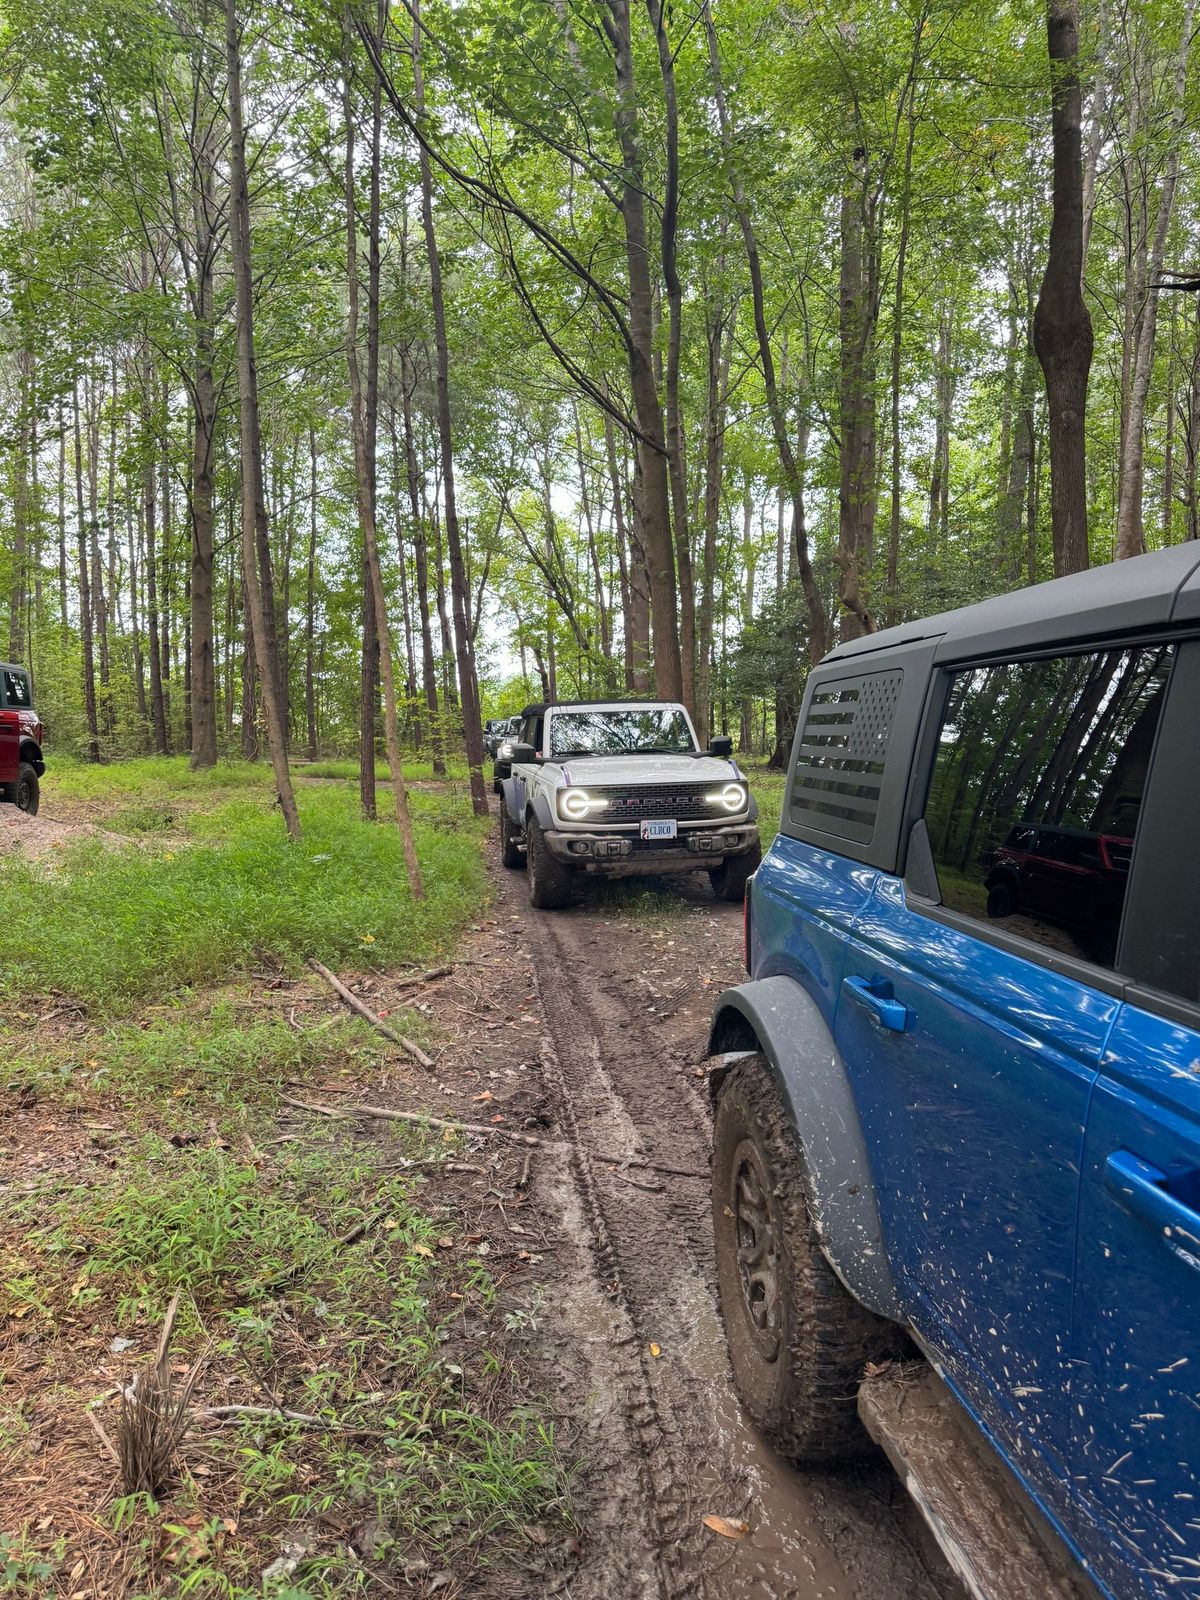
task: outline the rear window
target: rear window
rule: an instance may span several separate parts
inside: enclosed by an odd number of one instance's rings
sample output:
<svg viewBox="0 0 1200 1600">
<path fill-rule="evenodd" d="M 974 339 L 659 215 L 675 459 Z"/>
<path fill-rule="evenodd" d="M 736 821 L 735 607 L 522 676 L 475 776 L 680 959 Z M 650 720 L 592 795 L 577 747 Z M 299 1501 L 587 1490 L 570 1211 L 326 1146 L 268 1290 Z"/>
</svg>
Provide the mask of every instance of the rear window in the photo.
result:
<svg viewBox="0 0 1200 1600">
<path fill-rule="evenodd" d="M 1065 953 L 1110 968 L 1114 963 L 1128 873 L 1153 744 L 1175 646 L 1108 651 L 966 669 L 953 675 L 924 813 L 944 906 Z"/>
<path fill-rule="evenodd" d="M 796 755 L 788 804 L 793 821 L 842 839 L 868 844 L 873 836 L 893 722 L 903 680 L 903 670 L 898 670 L 820 681 L 814 686 Z"/>
<path fill-rule="evenodd" d="M 28 709 L 32 707 L 32 697 L 30 680 L 25 673 L 6 669 L 3 674 L 4 703 L 11 709 Z"/>
</svg>

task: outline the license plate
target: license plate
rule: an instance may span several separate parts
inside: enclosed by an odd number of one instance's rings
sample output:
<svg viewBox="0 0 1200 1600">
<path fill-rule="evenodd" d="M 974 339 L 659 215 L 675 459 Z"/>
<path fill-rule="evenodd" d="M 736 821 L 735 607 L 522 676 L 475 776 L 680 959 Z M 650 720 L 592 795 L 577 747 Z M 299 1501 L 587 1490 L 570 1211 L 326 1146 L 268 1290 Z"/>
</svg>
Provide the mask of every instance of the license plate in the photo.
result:
<svg viewBox="0 0 1200 1600">
<path fill-rule="evenodd" d="M 642 819 L 640 825 L 640 836 L 642 840 L 670 840 L 677 838 L 677 823 L 675 819 L 665 820 L 654 820 Z"/>
</svg>

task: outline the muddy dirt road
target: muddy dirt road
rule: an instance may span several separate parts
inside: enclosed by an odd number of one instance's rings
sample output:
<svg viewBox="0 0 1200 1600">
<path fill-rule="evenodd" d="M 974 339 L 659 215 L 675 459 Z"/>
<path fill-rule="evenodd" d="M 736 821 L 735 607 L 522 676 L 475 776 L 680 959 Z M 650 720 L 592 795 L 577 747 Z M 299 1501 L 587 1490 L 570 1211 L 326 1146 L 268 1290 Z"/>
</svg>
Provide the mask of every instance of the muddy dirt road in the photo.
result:
<svg viewBox="0 0 1200 1600">
<path fill-rule="evenodd" d="M 569 912 L 537 912 L 527 904 L 524 874 L 498 871 L 497 937 L 532 974 L 542 1013 L 538 1049 L 546 1118 L 563 1140 L 540 1166 L 533 1203 L 556 1220 L 561 1244 L 552 1284 L 559 1340 L 580 1353 L 581 1435 L 587 1455 L 579 1489 L 590 1532 L 586 1561 L 565 1592 L 575 1598 L 708 1596 L 713 1600 L 958 1600 L 959 1590 L 895 1477 L 882 1460 L 833 1473 L 803 1474 L 778 1461 L 743 1418 L 733 1394 L 716 1300 L 709 1215 L 709 1112 L 701 1068 L 707 1021 L 714 994 L 740 976 L 741 911 L 713 900 L 704 879 L 671 889 L 646 907 L 587 884 Z M 748 1522 L 751 1531 L 739 1541 L 717 1537 L 702 1525 L 709 1511 Z"/>
</svg>

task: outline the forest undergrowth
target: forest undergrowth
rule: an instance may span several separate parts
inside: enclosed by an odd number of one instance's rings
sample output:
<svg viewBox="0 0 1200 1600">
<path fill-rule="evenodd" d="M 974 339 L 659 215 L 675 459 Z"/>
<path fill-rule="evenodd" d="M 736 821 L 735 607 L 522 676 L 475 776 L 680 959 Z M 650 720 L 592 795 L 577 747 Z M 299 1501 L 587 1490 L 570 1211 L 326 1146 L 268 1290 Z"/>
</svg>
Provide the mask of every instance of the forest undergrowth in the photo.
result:
<svg viewBox="0 0 1200 1600">
<path fill-rule="evenodd" d="M 102 769 L 61 767 L 45 782 L 42 813 L 104 830 L 32 860 L 0 856 L 0 915 L 6 930 L 0 1015 L 0 1591 L 23 1595 L 331 1597 L 367 1591 L 379 1574 L 452 1593 L 513 1551 L 571 1527 L 569 1474 L 553 1430 L 503 1344 L 503 1314 L 486 1261 L 441 1201 L 463 1139 L 426 1125 L 297 1119 L 290 1101 L 372 1099 L 412 1078 L 413 1061 L 348 1011 L 303 965 L 312 955 L 371 989 L 391 985 L 403 1003 L 379 1007 L 404 1036 L 437 1057 L 440 1027 L 419 1003 L 423 973 L 453 958 L 458 937 L 487 912 L 480 830 L 461 779 L 412 790 L 413 818 L 430 898 L 410 902 L 397 830 L 361 821 L 355 787 L 329 774 L 299 780 L 304 842 L 284 843 L 266 771 L 236 763 L 197 778 L 180 762 L 145 761 Z M 124 1391 L 147 1368 L 175 1293 L 181 1297 L 168 1361 L 176 1393 L 193 1386 L 188 1430 L 164 1482 L 132 1493 L 116 1468 Z"/>
</svg>

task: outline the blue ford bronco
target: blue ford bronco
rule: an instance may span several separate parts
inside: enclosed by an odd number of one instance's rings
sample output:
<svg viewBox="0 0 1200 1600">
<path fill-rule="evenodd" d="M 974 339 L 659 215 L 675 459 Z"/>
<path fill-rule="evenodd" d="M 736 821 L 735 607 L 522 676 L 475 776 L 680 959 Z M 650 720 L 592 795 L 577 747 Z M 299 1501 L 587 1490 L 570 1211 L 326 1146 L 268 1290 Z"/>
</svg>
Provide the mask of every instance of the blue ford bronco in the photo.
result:
<svg viewBox="0 0 1200 1600">
<path fill-rule="evenodd" d="M 709 1044 L 714 1101 L 713 1216 L 722 1311 L 736 1384 L 747 1410 L 781 1453 L 812 1463 L 848 1457 L 872 1436 L 902 1459 L 906 1416 L 930 1399 L 979 1459 L 1067 1575 L 1067 1592 L 1161 1600 L 1200 1588 L 1200 548 L 1189 543 L 862 638 L 838 647 L 811 673 L 794 743 L 779 835 L 746 891 L 747 981 L 721 996 Z M 989 1511 L 948 1530 L 948 1475 L 937 1493 L 916 1496 L 960 1568 Z M 912 1385 L 912 1405 L 887 1400 L 887 1383 Z"/>
</svg>

